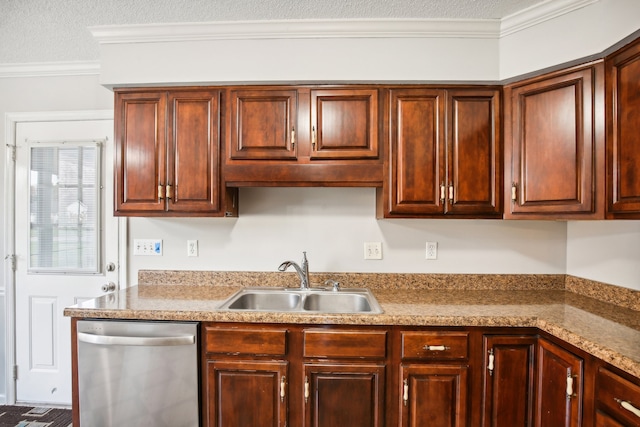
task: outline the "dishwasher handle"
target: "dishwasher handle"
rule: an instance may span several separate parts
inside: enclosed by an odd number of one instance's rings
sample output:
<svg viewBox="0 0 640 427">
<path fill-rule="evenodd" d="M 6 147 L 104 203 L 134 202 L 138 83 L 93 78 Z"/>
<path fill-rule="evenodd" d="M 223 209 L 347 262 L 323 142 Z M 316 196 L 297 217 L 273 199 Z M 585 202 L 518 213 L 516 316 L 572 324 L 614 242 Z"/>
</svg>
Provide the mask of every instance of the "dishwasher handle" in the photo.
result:
<svg viewBox="0 0 640 427">
<path fill-rule="evenodd" d="M 195 344 L 195 335 L 172 336 L 150 337 L 126 336 L 98 335 L 81 332 L 77 332 L 78 341 L 92 344 L 107 345 L 140 346 L 171 346 L 190 345 Z"/>
</svg>

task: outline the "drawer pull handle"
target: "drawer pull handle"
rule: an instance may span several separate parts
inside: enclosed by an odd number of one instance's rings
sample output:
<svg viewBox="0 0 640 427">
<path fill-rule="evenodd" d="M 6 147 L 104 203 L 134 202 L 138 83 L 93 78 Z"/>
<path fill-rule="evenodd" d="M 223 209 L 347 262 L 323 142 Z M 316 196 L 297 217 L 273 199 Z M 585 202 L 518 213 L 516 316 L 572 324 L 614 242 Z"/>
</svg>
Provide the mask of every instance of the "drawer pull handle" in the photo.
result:
<svg viewBox="0 0 640 427">
<path fill-rule="evenodd" d="M 406 378 L 403 382 L 403 402 L 404 406 L 407 406 L 408 402 L 409 394 L 409 388 L 408 381 Z"/>
<path fill-rule="evenodd" d="M 284 402 L 284 399 L 286 395 L 286 378 L 284 375 L 281 380 L 280 387 L 280 398 L 281 402 Z"/>
<path fill-rule="evenodd" d="M 305 403 L 308 403 L 310 393 L 310 389 L 309 380 L 308 376 L 305 376 L 304 391 L 304 397 Z"/>
<path fill-rule="evenodd" d="M 423 348 L 424 350 L 429 351 L 445 351 L 450 349 L 450 347 L 449 346 L 441 345 L 425 345 Z"/>
<path fill-rule="evenodd" d="M 635 416 L 640 417 L 640 409 L 631 404 L 630 402 L 626 401 L 616 398 L 614 398 L 615 401 L 621 405 L 621 407 L 630 412 L 634 414 Z"/>
<path fill-rule="evenodd" d="M 491 349 L 489 351 L 488 363 L 488 367 L 487 368 L 491 376 L 493 374 L 494 366 L 494 362 L 495 358 L 494 351 L 495 350 Z"/>
</svg>

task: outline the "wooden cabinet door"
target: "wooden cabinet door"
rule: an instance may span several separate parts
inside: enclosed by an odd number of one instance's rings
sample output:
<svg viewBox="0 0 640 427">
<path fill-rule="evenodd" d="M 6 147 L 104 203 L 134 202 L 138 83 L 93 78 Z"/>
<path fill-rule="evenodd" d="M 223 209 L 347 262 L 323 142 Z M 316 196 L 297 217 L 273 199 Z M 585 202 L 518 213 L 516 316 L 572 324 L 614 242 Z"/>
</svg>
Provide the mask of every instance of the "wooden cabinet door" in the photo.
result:
<svg viewBox="0 0 640 427">
<path fill-rule="evenodd" d="M 500 140 L 500 99 L 498 90 L 467 89 L 447 90 L 447 168 L 445 213 L 494 217 L 502 217 L 502 154 Z"/>
<path fill-rule="evenodd" d="M 444 144 L 445 140 L 444 130 L 445 126 L 445 94 L 444 90 L 426 89 L 392 89 L 390 93 L 390 147 L 389 160 L 391 175 L 387 197 L 389 214 L 411 215 L 440 214 L 444 213 L 445 193 L 445 179 L 446 169 Z"/>
<path fill-rule="evenodd" d="M 534 384 L 536 337 L 532 336 L 499 336 L 489 335 L 484 337 L 484 351 L 485 357 L 483 379 L 484 385 L 482 426 L 487 427 L 527 427 L 533 425 L 533 416 Z"/>
<path fill-rule="evenodd" d="M 330 364 L 305 363 L 303 368 L 304 374 L 303 392 L 304 396 L 304 426 L 309 427 L 334 427 L 338 426 L 361 427 L 381 427 L 385 426 L 384 413 L 385 366 L 381 364 Z"/>
<path fill-rule="evenodd" d="M 219 125 L 220 118 L 219 113 L 220 91 L 205 91 L 173 91 L 169 93 L 168 152 L 168 172 L 167 185 L 169 189 L 167 196 L 167 210 L 189 212 L 216 212 L 220 210 L 220 182 L 219 159 L 220 146 Z"/>
<path fill-rule="evenodd" d="M 607 215 L 612 218 L 640 218 L 640 111 L 640 39 L 629 46 L 606 60 L 606 112 L 607 134 Z"/>
<path fill-rule="evenodd" d="M 206 425 L 212 427 L 285 427 L 287 423 L 287 401 L 288 397 L 287 372 L 288 363 L 284 361 L 212 361 L 207 362 L 206 390 L 205 395 L 208 400 L 208 409 Z"/>
<path fill-rule="evenodd" d="M 115 215 L 126 215 L 132 212 L 161 212 L 165 210 L 164 189 L 166 182 L 166 138 L 165 131 L 167 96 L 165 91 L 151 92 L 123 93 L 115 92 L 115 115 L 114 119 L 115 133 Z"/>
<path fill-rule="evenodd" d="M 298 133 L 297 128 L 297 89 L 239 89 L 230 91 L 229 100 L 230 127 L 229 132 L 229 158 L 234 159 L 273 160 L 295 160 L 297 156 Z"/>
<path fill-rule="evenodd" d="M 583 378 L 583 362 L 580 358 L 545 339 L 539 339 L 538 343 L 537 362 L 536 397 L 535 408 L 536 412 L 534 419 L 536 427 L 577 427 L 581 426 Z"/>
<path fill-rule="evenodd" d="M 379 155 L 378 132 L 379 121 L 378 112 L 378 89 L 312 89 L 310 110 L 311 116 L 311 148 L 310 155 L 311 159 L 377 159 Z"/>
<path fill-rule="evenodd" d="M 401 385 L 400 427 L 462 427 L 468 425 L 468 369 L 466 365 L 415 364 L 411 365 L 401 365 L 400 372 Z"/>
<path fill-rule="evenodd" d="M 603 166 L 600 159 L 604 150 L 601 116 L 598 109 L 602 108 L 603 86 L 602 77 L 603 71 L 602 62 L 594 65 L 555 73 L 529 81 L 505 87 L 505 123 L 511 123 L 506 132 L 505 156 L 507 163 L 505 178 L 505 200 L 511 200 L 509 209 L 505 209 L 505 218 L 555 218 L 603 217 L 602 203 L 597 203 L 602 196 Z"/>
</svg>

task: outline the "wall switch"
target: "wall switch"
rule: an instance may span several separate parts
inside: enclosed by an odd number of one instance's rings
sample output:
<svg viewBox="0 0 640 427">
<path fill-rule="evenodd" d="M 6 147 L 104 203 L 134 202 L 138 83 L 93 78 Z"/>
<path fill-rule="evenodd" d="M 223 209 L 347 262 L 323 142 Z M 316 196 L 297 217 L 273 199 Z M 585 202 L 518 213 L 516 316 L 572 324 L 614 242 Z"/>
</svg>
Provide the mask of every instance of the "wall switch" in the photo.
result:
<svg viewBox="0 0 640 427">
<path fill-rule="evenodd" d="M 437 259 L 437 246 L 438 246 L 437 242 L 426 242 L 426 259 L 429 260 L 433 260 Z"/>
<path fill-rule="evenodd" d="M 134 248 L 133 255 L 152 256 L 162 256 L 162 239 L 134 239 Z"/>
<path fill-rule="evenodd" d="M 382 246 L 381 242 L 364 242 L 364 259 L 371 260 L 382 260 Z"/>
<path fill-rule="evenodd" d="M 187 256 L 192 257 L 197 257 L 198 255 L 198 240 L 188 240 L 187 243 Z"/>
</svg>

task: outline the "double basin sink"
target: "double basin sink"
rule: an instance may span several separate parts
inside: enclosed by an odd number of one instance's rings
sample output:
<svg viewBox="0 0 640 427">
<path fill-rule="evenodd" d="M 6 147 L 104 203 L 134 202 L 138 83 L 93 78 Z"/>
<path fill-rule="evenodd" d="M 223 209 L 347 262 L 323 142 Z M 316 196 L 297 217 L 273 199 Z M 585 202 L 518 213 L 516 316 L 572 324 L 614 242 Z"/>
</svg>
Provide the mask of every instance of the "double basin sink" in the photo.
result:
<svg viewBox="0 0 640 427">
<path fill-rule="evenodd" d="M 382 313 L 382 309 L 371 292 L 365 288 L 345 288 L 338 291 L 321 288 L 263 288 L 243 288 L 223 302 L 219 309 L 226 311 L 285 312 L 304 313 L 346 313 L 377 314 Z"/>
</svg>

